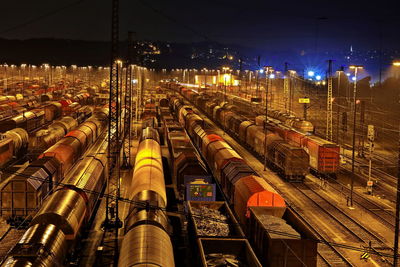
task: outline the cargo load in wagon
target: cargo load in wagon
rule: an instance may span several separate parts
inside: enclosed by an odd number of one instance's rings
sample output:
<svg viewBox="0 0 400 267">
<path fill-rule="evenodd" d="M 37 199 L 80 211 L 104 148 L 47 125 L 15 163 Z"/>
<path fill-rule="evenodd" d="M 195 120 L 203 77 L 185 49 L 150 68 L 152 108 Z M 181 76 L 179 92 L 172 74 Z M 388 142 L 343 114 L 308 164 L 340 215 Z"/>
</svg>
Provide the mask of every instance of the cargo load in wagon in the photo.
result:
<svg viewBox="0 0 400 267">
<path fill-rule="evenodd" d="M 250 216 L 247 225 L 246 231 L 250 242 L 256 254 L 259 258 L 263 266 L 288 266 L 299 267 L 304 265 L 309 267 L 316 266 L 317 260 L 317 238 L 310 228 L 289 208 L 283 207 L 250 207 Z"/>
<path fill-rule="evenodd" d="M 235 239 L 213 238 L 199 238 L 198 243 L 200 252 L 201 262 L 200 266 L 206 267 L 211 266 L 237 266 L 256 267 L 260 267 L 262 266 L 255 255 L 247 240 L 245 239 Z"/>
<path fill-rule="evenodd" d="M 190 227 L 194 231 L 196 238 L 203 237 L 209 237 L 232 238 L 244 238 L 244 234 L 233 214 L 226 202 L 220 201 L 188 201 L 188 207 L 190 214 L 191 222 Z"/>
</svg>

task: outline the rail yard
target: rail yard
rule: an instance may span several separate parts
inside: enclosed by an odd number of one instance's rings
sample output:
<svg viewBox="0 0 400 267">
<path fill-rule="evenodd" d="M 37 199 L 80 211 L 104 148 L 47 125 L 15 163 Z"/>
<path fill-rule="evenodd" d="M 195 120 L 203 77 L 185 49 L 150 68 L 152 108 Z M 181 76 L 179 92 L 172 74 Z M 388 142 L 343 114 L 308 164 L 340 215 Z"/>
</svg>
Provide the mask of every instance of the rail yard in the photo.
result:
<svg viewBox="0 0 400 267">
<path fill-rule="evenodd" d="M 91 76 L 91 87 L 85 78 L 73 78 L 66 73 L 53 80 L 53 85 L 49 88 L 39 79 L 27 86 L 36 89 L 20 91 L 17 86 L 1 97 L 0 146 L 1 181 L 0 186 L 0 266 L 272 266 L 391 266 L 393 262 L 393 232 L 395 228 L 394 195 L 396 183 L 390 174 L 381 175 L 381 182 L 374 187 L 374 194 L 369 194 L 362 185 L 367 178 L 361 167 L 355 175 L 356 188 L 350 189 L 351 172 L 343 161 L 347 153 L 340 145 L 316 133 L 312 122 L 286 113 L 252 100 L 231 88 L 226 92 L 183 82 L 171 77 L 160 76 L 153 70 L 131 65 L 117 70 L 127 79 L 114 99 L 108 95 L 107 70 Z M 361 158 L 356 164 L 364 164 Z"/>
<path fill-rule="evenodd" d="M 400 267 L 400 34 L 400 15 L 395 2 L 335 1 L 223 1 L 101 0 L 33 1 L 2 1 L 0 24 L 0 267 L 354 267 Z"/>
</svg>

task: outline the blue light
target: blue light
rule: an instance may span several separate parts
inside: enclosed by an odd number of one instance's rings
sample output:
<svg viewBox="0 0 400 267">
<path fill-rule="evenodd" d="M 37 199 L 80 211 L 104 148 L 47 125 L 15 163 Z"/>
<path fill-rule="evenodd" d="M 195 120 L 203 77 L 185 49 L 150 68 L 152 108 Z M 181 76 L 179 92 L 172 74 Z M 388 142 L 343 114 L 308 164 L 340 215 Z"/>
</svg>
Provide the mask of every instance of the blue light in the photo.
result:
<svg viewBox="0 0 400 267">
<path fill-rule="evenodd" d="M 313 77 L 315 75 L 314 71 L 310 71 L 312 70 L 308 71 L 308 75 L 309 77 Z"/>
<path fill-rule="evenodd" d="M 356 81 L 356 77 L 354 75 L 352 78 L 353 81 Z"/>
<path fill-rule="evenodd" d="M 319 75 L 317 75 L 316 78 L 316 80 L 321 80 L 321 76 Z"/>
<path fill-rule="evenodd" d="M 275 74 L 271 73 L 269 76 L 270 79 L 274 79 L 275 78 Z"/>
<path fill-rule="evenodd" d="M 265 71 L 262 69 L 260 69 L 259 72 L 262 73 Z"/>
<path fill-rule="evenodd" d="M 347 76 L 350 76 L 350 73 L 346 73 Z"/>
</svg>

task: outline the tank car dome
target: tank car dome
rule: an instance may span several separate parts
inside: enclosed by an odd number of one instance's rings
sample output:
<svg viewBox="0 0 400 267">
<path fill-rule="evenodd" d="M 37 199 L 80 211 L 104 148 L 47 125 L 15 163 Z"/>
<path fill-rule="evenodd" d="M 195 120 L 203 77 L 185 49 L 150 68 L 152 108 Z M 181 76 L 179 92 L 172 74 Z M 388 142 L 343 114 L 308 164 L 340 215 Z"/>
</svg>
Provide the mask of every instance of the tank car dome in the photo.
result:
<svg viewBox="0 0 400 267">
<path fill-rule="evenodd" d="M 305 132 L 313 132 L 314 128 L 313 124 L 311 122 L 303 120 L 299 120 L 301 121 L 296 121 L 293 123 L 293 127 L 298 130 Z"/>
</svg>

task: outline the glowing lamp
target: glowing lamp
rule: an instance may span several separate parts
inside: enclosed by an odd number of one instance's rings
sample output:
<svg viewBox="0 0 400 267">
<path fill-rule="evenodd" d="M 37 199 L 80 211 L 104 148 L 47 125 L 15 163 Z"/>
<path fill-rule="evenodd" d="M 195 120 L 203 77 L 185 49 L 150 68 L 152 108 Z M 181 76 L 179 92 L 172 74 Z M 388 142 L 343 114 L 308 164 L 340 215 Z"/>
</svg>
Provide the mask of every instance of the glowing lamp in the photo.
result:
<svg viewBox="0 0 400 267">
<path fill-rule="evenodd" d="M 363 69 L 363 66 L 357 65 L 352 65 L 348 67 L 351 69 Z"/>
</svg>

